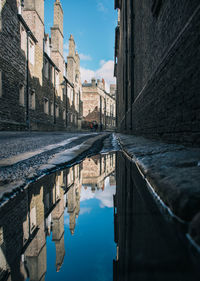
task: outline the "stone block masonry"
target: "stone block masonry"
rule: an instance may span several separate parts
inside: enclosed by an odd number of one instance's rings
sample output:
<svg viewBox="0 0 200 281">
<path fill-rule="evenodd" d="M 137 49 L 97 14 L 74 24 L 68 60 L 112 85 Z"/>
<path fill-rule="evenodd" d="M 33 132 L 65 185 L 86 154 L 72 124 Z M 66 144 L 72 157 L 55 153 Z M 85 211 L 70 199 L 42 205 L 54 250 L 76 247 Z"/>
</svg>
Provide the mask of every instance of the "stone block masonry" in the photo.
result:
<svg viewBox="0 0 200 281">
<path fill-rule="evenodd" d="M 20 24 L 16 15 L 17 7 L 15 1 L 6 1 L 1 8 L 1 15 L 2 23 L 1 21 L 0 42 L 0 66 L 1 76 L 0 115 L 0 130 L 5 129 L 10 129 L 12 126 L 16 129 L 21 129 L 25 128 L 25 111 L 24 107 L 19 105 L 19 90 L 21 84 L 22 86 L 24 82 L 25 72 L 25 59 L 20 47 Z M 19 106 L 16 107 L 16 102 Z"/>
<path fill-rule="evenodd" d="M 70 81 L 69 73 L 75 70 L 70 70 L 70 63 L 68 69 L 63 56 L 63 12 L 61 2 L 57 0 L 54 3 L 54 25 L 51 30 L 51 38 L 45 33 L 44 18 L 44 0 L 24 1 L 24 7 L 21 6 L 21 0 L 8 1 L 1 1 L 0 12 L 0 130 L 42 130 L 46 131 L 53 130 L 73 130 L 80 129 L 81 110 L 82 96 L 81 79 L 77 76 L 80 72 L 80 64 L 76 65 L 76 76 L 73 81 Z M 71 92 L 66 91 L 70 84 Z M 75 53 L 75 43 L 74 45 L 74 55 Z M 78 52 L 75 56 L 78 57 Z"/>
<path fill-rule="evenodd" d="M 118 91 L 117 94 L 117 102 L 118 130 L 125 132 L 149 137 L 162 139 L 171 142 L 178 142 L 193 145 L 199 145 L 200 141 L 200 124 L 199 120 L 200 102 L 199 90 L 200 86 L 199 78 L 200 72 L 198 65 L 200 56 L 199 46 L 200 42 L 198 28 L 200 21 L 200 10 L 199 1 L 193 1 L 190 3 L 187 1 L 162 1 L 156 14 L 152 13 L 152 5 L 151 1 L 138 1 L 136 0 L 132 6 L 132 1 L 123 2 L 121 6 L 119 27 L 120 33 L 116 42 Z M 128 37 L 125 37 L 127 31 Z"/>
</svg>

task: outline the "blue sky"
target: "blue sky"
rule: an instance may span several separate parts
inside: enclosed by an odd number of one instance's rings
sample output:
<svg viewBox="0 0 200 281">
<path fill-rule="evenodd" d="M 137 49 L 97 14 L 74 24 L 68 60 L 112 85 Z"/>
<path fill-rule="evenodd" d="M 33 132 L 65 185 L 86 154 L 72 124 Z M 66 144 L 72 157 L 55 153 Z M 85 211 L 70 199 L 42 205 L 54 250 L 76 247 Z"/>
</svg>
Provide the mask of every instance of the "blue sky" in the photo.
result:
<svg viewBox="0 0 200 281">
<path fill-rule="evenodd" d="M 88 80 L 93 77 L 100 78 L 104 77 L 108 84 L 115 82 L 113 75 L 114 42 L 115 30 L 117 18 L 117 13 L 114 9 L 114 0 L 60 0 L 64 11 L 64 54 L 66 59 L 69 35 L 73 34 L 76 44 L 77 49 L 80 55 L 81 61 L 81 68 L 82 80 Z M 53 24 L 53 7 L 55 0 L 45 0 L 45 29 L 46 33 L 50 33 L 50 28 Z"/>
</svg>

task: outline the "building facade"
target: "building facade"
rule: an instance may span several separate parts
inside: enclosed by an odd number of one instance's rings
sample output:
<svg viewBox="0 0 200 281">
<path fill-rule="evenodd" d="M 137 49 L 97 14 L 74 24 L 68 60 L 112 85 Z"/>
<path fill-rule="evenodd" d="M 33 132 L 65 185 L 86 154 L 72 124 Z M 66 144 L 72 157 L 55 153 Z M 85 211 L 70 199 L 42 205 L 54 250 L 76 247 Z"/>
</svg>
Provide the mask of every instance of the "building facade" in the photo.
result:
<svg viewBox="0 0 200 281">
<path fill-rule="evenodd" d="M 89 84 L 86 80 L 82 85 L 82 90 L 83 112 L 83 117 L 82 128 L 89 128 L 89 124 L 92 122 L 96 123 L 104 129 L 115 129 L 115 86 L 112 84 L 110 93 L 107 93 L 105 89 L 105 82 L 103 78 L 101 81 L 93 78 Z"/>
<path fill-rule="evenodd" d="M 12 1 L 11 0 L 1 1 L 0 12 L 0 115 L 0 130 L 7 130 L 14 129 L 22 130 L 26 129 L 37 130 L 55 130 L 76 129 L 80 128 L 81 108 L 81 100 L 80 63 L 77 51 L 74 56 L 74 65 L 66 64 L 63 54 L 63 12 L 61 4 L 59 0 L 55 0 L 54 7 L 54 22 L 51 31 L 51 37 L 45 33 L 44 16 L 44 0 L 23 1 L 19 0 Z M 71 78 L 70 73 L 74 71 L 77 76 Z M 74 46 L 75 53 L 75 44 L 70 49 L 71 53 Z"/>
<path fill-rule="evenodd" d="M 200 22 L 200 6 L 198 0 L 190 1 L 185 0 L 177 1 L 169 0 L 165 1 L 159 0 L 146 0 L 142 1 L 138 0 L 115 0 L 115 8 L 119 11 L 118 23 L 115 33 L 116 38 L 115 47 L 115 75 L 117 78 L 117 127 L 119 131 L 139 135 L 156 138 L 160 138 L 167 141 L 188 143 L 191 144 L 199 144 L 200 140 L 200 118 L 199 114 L 200 110 L 199 79 L 200 72 L 199 68 L 200 48 L 198 27 Z"/>
</svg>

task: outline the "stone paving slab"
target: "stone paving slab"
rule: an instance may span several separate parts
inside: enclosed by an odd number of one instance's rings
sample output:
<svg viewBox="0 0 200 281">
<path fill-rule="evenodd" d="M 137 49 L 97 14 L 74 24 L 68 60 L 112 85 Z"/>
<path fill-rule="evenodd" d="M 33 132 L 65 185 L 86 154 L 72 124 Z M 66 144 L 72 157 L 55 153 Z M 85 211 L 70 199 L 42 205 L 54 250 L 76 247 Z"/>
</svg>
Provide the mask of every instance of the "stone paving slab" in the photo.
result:
<svg viewBox="0 0 200 281">
<path fill-rule="evenodd" d="M 200 148 L 186 147 L 182 145 L 170 144 L 130 135 L 117 134 L 117 138 L 118 138 L 122 148 L 137 164 L 145 177 L 166 205 L 171 209 L 174 214 L 185 221 L 191 221 L 200 211 Z"/>
<path fill-rule="evenodd" d="M 43 153 L 48 151 L 49 152 L 58 148 L 65 146 L 71 142 L 72 142 L 81 137 L 79 136 L 71 138 L 70 138 L 64 141 L 54 144 L 46 146 L 42 146 L 42 148 L 32 151 L 28 151 L 24 153 L 17 154 L 7 158 L 2 158 L 4 159 L 0 160 L 0 167 L 6 167 L 14 165 L 18 163 L 19 162 L 27 160 L 37 155 L 39 155 Z M 83 136 L 85 135 L 80 135 Z"/>
<path fill-rule="evenodd" d="M 89 133 L 78 132 L 74 133 L 70 132 L 13 132 L 1 131 L 0 134 L 0 160 L 13 157 L 23 153 L 32 152 L 47 146 L 50 145 L 57 144 L 63 141 L 65 141 L 71 138 L 84 135 L 84 134 L 87 135 Z M 89 135 L 91 134 L 90 132 Z"/>
</svg>

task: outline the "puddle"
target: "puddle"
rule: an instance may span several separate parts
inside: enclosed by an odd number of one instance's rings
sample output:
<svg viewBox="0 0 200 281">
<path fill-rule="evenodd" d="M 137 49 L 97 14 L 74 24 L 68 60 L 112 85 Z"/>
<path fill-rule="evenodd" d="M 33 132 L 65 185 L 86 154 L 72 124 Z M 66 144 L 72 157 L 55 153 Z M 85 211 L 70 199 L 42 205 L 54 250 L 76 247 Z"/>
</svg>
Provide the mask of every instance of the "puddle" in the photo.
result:
<svg viewBox="0 0 200 281">
<path fill-rule="evenodd" d="M 199 270 L 200 257 L 187 239 L 185 225 L 174 221 L 172 217 L 162 211 L 160 207 L 156 203 L 154 198 L 148 190 L 146 182 L 142 177 L 134 162 L 125 157 L 123 153 L 118 152 L 116 158 L 116 165 L 117 169 L 116 174 L 116 195 L 114 196 L 115 226 L 115 241 L 117 245 L 117 255 L 114 264 L 114 281 L 132 280 L 137 281 L 142 281 L 146 280 L 151 281 L 166 281 L 170 280 L 193 281 L 199 280 L 200 273 Z"/>
<path fill-rule="evenodd" d="M 171 280 L 192 281 L 198 280 L 200 258 L 194 250 L 186 237 L 186 232 L 182 225 L 176 223 L 159 208 L 135 164 L 127 159 L 122 152 L 111 153 L 93 156 L 70 168 L 50 174 L 33 183 L 25 190 L 9 200 L 0 210 L 0 281 L 40 281 L 70 280 L 79 281 L 145 281 L 166 281 Z"/>
<path fill-rule="evenodd" d="M 92 281 L 97 280 L 106 281 L 113 280 L 113 260 L 116 254 L 116 246 L 114 239 L 113 196 L 116 192 L 115 173 L 115 152 L 110 154 L 98 155 L 86 159 L 81 163 L 68 169 L 45 176 L 36 182 L 30 185 L 28 189 L 18 195 L 14 198 L 10 199 L 8 203 L 0 209 L 0 280 L 66 280 L 83 280 Z"/>
</svg>

